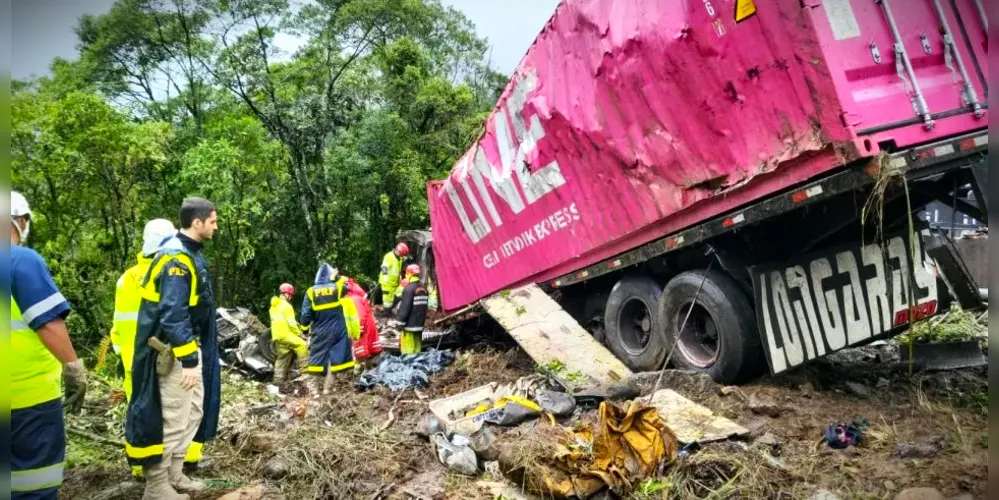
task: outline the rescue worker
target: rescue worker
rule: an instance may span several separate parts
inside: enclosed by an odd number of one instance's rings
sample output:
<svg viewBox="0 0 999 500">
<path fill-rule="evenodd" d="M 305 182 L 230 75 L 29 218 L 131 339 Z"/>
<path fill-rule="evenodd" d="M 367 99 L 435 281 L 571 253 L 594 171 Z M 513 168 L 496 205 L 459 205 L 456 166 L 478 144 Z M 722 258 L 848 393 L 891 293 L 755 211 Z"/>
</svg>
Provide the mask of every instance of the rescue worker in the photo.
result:
<svg viewBox="0 0 999 500">
<path fill-rule="evenodd" d="M 307 290 L 307 298 L 303 302 L 301 313 L 301 330 L 310 332 L 309 361 L 306 370 L 312 376 L 309 381 L 310 391 L 313 397 L 329 394 L 332 388 L 333 374 L 353 368 L 354 364 L 351 346 L 351 338 L 359 338 L 360 327 L 353 301 L 347 298 L 346 289 L 346 279 L 339 276 L 338 271 L 324 262 L 316 273 L 315 284 Z"/>
<path fill-rule="evenodd" d="M 397 287 L 394 295 L 389 303 L 385 306 L 389 316 L 396 314 L 403 295 L 404 290 L 408 286 L 413 275 L 409 271 L 415 269 L 419 269 L 419 265 L 413 265 L 407 266 L 407 271 L 405 276 L 402 280 L 399 287 Z"/>
<path fill-rule="evenodd" d="M 209 200 L 191 197 L 184 200 L 180 210 L 181 231 L 163 243 L 153 259 L 150 270 L 143 280 L 132 370 L 132 395 L 127 412 L 125 431 L 127 456 L 131 465 L 141 465 L 146 479 L 144 499 L 186 500 L 188 496 L 177 491 L 201 491 L 207 487 L 204 483 L 190 479 L 184 472 L 185 459 L 198 459 L 204 442 L 214 439 L 217 429 L 220 398 L 220 383 L 216 333 L 214 294 L 207 264 L 201 253 L 204 242 L 212 238 L 217 229 L 217 211 Z"/>
<path fill-rule="evenodd" d="M 409 254 L 409 249 L 406 243 L 400 241 L 393 250 L 387 253 L 383 258 L 378 281 L 382 294 L 382 304 L 386 309 L 390 308 L 400 284 L 400 276 L 402 272 L 403 259 Z"/>
<path fill-rule="evenodd" d="M 353 280 L 348 280 L 347 287 L 349 296 L 353 301 L 356 308 L 360 325 L 360 337 L 353 344 L 353 352 L 356 365 L 355 372 L 359 372 L 372 367 L 377 356 L 382 350 L 382 346 L 376 321 L 373 314 L 372 306 L 364 289 Z"/>
<path fill-rule="evenodd" d="M 114 352 L 120 355 L 124 369 L 124 380 L 123 387 L 127 401 L 131 399 L 131 372 L 138 315 L 141 299 L 141 284 L 160 245 L 164 240 L 174 235 L 176 230 L 171 222 L 165 219 L 153 219 L 144 226 L 142 248 L 137 258 L 137 264 L 126 270 L 118 280 L 116 286 L 114 316 L 110 337 Z M 132 475 L 137 478 L 142 476 L 142 467 L 132 466 Z"/>
<path fill-rule="evenodd" d="M 270 316 L 272 341 L 276 358 L 273 384 L 282 384 L 287 378 L 287 374 L 291 367 L 293 357 L 295 359 L 300 374 L 305 374 L 305 369 L 308 363 L 308 346 L 306 342 L 300 335 L 300 328 L 295 316 L 295 311 L 290 302 L 294 296 L 295 290 L 291 284 L 284 283 L 279 286 L 279 296 L 272 298 L 269 312 Z"/>
<path fill-rule="evenodd" d="M 428 308 L 429 296 L 426 288 L 420 278 L 421 269 L 419 265 L 412 263 L 406 270 L 408 284 L 404 290 L 401 297 L 395 326 L 402 328 L 400 343 L 401 354 L 416 354 L 422 351 L 422 335 Z"/>
<path fill-rule="evenodd" d="M 54 283 L 46 263 L 38 253 L 21 245 L 26 242 L 30 229 L 31 211 L 26 199 L 20 193 L 12 191 L 10 198 L 11 212 L 10 283 L 11 301 L 10 318 L 11 324 L 10 347 L 5 360 L 10 363 L 10 425 L 11 447 L 10 498 L 14 500 L 55 499 L 63 480 L 66 441 L 63 414 L 63 382 L 66 387 L 66 404 L 74 413 L 81 408 L 86 390 L 87 373 L 82 361 L 77 356 L 69 336 L 65 321 L 71 308 Z"/>
</svg>

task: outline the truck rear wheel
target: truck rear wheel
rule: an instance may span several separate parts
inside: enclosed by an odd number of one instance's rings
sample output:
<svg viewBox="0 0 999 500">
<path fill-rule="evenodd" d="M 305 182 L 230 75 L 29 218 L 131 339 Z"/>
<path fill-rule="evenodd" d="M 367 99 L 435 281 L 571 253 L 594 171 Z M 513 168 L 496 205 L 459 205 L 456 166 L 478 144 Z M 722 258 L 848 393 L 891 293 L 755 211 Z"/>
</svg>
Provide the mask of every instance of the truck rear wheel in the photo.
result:
<svg viewBox="0 0 999 500">
<path fill-rule="evenodd" d="M 665 360 L 667 348 L 662 328 L 658 319 L 657 308 L 662 292 L 660 286 L 652 279 L 645 276 L 633 275 L 622 278 L 613 288 L 608 298 L 604 316 L 605 338 L 606 343 L 613 353 L 633 371 L 649 371 L 659 369 Z"/>
<path fill-rule="evenodd" d="M 665 343 L 672 352 L 671 359 L 676 367 L 708 373 L 717 383 L 730 384 L 740 382 L 757 373 L 762 366 L 762 351 L 758 337 L 753 307 L 739 286 L 733 279 L 721 272 L 713 270 L 696 270 L 681 273 L 668 282 L 663 292 L 659 305 L 659 316 L 664 328 Z M 681 334 L 681 328 L 689 310 L 689 316 Z"/>
</svg>

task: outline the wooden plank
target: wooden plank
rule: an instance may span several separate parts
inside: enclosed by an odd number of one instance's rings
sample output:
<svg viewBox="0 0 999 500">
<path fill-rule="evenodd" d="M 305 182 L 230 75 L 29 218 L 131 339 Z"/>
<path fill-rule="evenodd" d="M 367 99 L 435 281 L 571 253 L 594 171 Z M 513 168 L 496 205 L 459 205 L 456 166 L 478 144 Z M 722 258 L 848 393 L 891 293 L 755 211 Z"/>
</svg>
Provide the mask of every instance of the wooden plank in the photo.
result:
<svg viewBox="0 0 999 500">
<path fill-rule="evenodd" d="M 572 393 L 618 381 L 632 375 L 631 371 L 607 349 L 596 340 L 550 297 L 536 285 L 532 284 L 509 292 L 504 292 L 483 300 L 483 307 L 518 343 L 539 365 L 550 368 L 559 364 L 563 367 L 555 373 L 556 378 Z"/>
<path fill-rule="evenodd" d="M 670 389 L 663 389 L 655 392 L 651 397 L 649 404 L 657 409 L 660 415 L 681 442 L 695 442 L 703 443 L 728 439 L 737 436 L 747 435 L 749 430 L 724 417 L 716 415 L 709 409 L 690 400 Z"/>
</svg>

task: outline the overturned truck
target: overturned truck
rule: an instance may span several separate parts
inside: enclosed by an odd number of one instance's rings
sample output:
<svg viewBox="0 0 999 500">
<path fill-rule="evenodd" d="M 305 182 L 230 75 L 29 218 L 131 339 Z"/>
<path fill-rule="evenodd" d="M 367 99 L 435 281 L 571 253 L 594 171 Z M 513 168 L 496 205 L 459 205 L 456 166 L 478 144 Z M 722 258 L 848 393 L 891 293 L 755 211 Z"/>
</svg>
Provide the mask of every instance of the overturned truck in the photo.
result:
<svg viewBox="0 0 999 500">
<path fill-rule="evenodd" d="M 532 355 L 558 351 L 585 326 L 595 342 L 572 339 L 576 363 L 583 372 L 604 344 L 627 369 L 600 367 L 583 375 L 613 379 L 626 370 L 655 370 L 667 364 L 706 372 L 721 383 L 736 383 L 768 369 L 775 374 L 835 351 L 893 335 L 913 321 L 942 312 L 956 302 L 967 308 L 981 307 L 981 299 L 948 235 L 925 227 L 918 214 L 929 202 L 940 201 L 980 221 L 987 221 L 987 25 L 982 0 L 691 1 L 564 0 L 522 60 L 479 138 L 446 179 L 428 184 L 432 239 L 422 232 L 420 244 L 439 295 L 441 322 L 461 321 L 486 309 L 516 336 Z M 959 200 L 955 192 L 971 188 L 974 202 Z M 538 300 L 537 287 L 554 301 Z"/>
</svg>

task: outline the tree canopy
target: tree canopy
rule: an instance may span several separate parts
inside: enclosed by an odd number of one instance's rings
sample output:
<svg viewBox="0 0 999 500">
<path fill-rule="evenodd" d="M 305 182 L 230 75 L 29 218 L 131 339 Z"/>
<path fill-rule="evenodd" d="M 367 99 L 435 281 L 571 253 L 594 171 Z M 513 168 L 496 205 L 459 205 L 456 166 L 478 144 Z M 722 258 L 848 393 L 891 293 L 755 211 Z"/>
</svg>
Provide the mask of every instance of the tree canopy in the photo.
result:
<svg viewBox="0 0 999 500">
<path fill-rule="evenodd" d="M 12 84 L 12 187 L 26 194 L 36 213 L 30 244 L 44 255 L 60 288 L 76 309 L 69 326 L 84 349 L 95 346 L 110 328 L 115 282 L 140 251 L 142 226 L 153 217 L 176 220 L 181 200 L 190 194 L 206 197 L 218 206 L 220 232 L 206 250 L 221 305 L 263 309 L 279 283 L 288 281 L 305 288 L 322 260 L 363 281 L 375 277 L 381 255 L 392 245 L 397 231 L 429 226 L 425 183 L 443 176 L 477 136 L 506 79 L 488 66 L 486 45 L 462 13 L 432 0 L 118 0 L 106 15 L 82 17 L 77 28 L 79 54 L 74 60 L 54 60 L 50 76 Z"/>
</svg>

